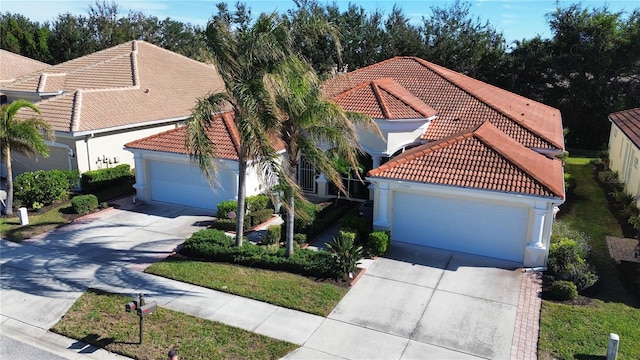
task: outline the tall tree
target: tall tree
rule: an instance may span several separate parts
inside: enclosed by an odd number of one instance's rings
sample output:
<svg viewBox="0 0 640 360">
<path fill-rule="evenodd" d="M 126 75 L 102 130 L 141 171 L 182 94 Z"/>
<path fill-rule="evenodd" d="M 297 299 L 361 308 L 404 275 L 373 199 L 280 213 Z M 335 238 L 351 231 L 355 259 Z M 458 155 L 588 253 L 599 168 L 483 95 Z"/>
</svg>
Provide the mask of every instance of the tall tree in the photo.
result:
<svg viewBox="0 0 640 360">
<path fill-rule="evenodd" d="M 424 42 L 421 28 L 410 23 L 410 19 L 405 16 L 400 7 L 395 4 L 392 10 L 385 22 L 385 31 L 387 40 L 387 44 L 384 48 L 384 57 L 389 58 L 397 56 L 411 56 L 424 57 Z"/>
<path fill-rule="evenodd" d="M 12 151 L 22 154 L 28 157 L 35 157 L 39 154 L 48 158 L 49 151 L 42 134 L 48 139 L 53 140 L 53 133 L 50 125 L 40 118 L 33 117 L 25 120 L 17 120 L 16 115 L 20 109 L 27 108 L 40 115 L 39 109 L 31 103 L 25 100 L 18 100 L 9 104 L 5 104 L 0 107 L 0 134 L 1 154 L 5 162 L 7 174 L 7 198 L 5 214 L 11 215 L 13 211 L 13 194 Z"/>
<path fill-rule="evenodd" d="M 483 23 L 479 18 L 472 18 L 470 11 L 471 4 L 457 0 L 448 6 L 442 8 L 438 7 L 431 7 L 432 15 L 429 19 L 423 17 L 426 46 L 426 59 L 453 70 L 464 73 L 472 77 L 482 80 L 492 82 L 498 70 L 502 68 L 505 52 L 505 46 L 502 34 L 494 29 L 488 21 Z"/>
<path fill-rule="evenodd" d="M 210 124 L 212 114 L 231 107 L 235 114 L 235 122 L 240 134 L 238 204 L 236 232 L 236 245 L 242 245 L 244 214 L 245 216 L 246 173 L 248 162 L 263 168 L 257 173 L 275 176 L 278 171 L 273 134 L 268 131 L 277 127 L 278 120 L 269 101 L 270 96 L 264 85 L 263 77 L 291 55 L 291 45 L 288 31 L 274 14 L 260 16 L 251 27 L 245 30 L 233 31 L 232 24 L 226 21 L 224 16 L 215 17 L 207 26 L 206 32 L 209 54 L 216 65 L 226 85 L 226 92 L 221 94 L 213 94 L 204 99 L 199 100 L 187 125 L 187 147 L 192 154 L 192 158 L 197 161 L 204 174 L 213 177 L 217 172 L 214 159 L 215 155 L 215 145 L 208 139 L 206 131 Z"/>
<path fill-rule="evenodd" d="M 52 57 L 52 62 L 55 64 L 67 61 L 94 52 L 96 47 L 95 42 L 88 28 L 88 19 L 83 16 L 76 16 L 69 13 L 59 15 L 52 25 L 52 29 L 48 41 Z"/>
<path fill-rule="evenodd" d="M 0 48 L 37 60 L 47 63 L 51 63 L 51 57 L 47 41 L 49 34 L 49 23 L 42 24 L 32 21 L 20 14 L 12 14 L 8 12 L 0 15 Z"/>
<path fill-rule="evenodd" d="M 295 203 L 295 197 L 301 196 L 296 181 L 296 171 L 299 160 L 303 157 L 314 164 L 316 170 L 321 172 L 344 193 L 345 191 L 340 172 L 336 167 L 330 152 L 324 150 L 331 149 L 332 153 L 337 154 L 348 162 L 352 168 L 357 168 L 360 147 L 356 129 L 357 125 L 376 128 L 372 120 L 361 114 L 346 112 L 336 104 L 324 98 L 319 80 L 310 66 L 296 57 L 291 57 L 276 73 L 267 75 L 267 82 L 272 92 L 281 121 L 279 125 L 280 136 L 287 150 L 287 162 L 284 166 L 281 178 L 286 184 L 287 211 L 286 222 L 286 256 L 293 254 L 293 246 Z"/>
</svg>

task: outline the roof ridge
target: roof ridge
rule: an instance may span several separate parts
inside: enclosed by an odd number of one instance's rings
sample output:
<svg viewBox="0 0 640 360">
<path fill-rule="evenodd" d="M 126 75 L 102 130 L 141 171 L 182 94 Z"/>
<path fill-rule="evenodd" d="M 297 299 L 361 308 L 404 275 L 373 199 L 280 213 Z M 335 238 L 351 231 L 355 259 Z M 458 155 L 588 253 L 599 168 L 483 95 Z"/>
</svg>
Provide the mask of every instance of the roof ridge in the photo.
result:
<svg viewBox="0 0 640 360">
<path fill-rule="evenodd" d="M 54 73 L 42 72 L 40 75 L 38 85 L 36 89 L 37 92 L 44 92 L 46 87 L 47 81 L 49 77 L 60 77 L 67 76 L 67 72 L 61 73 Z"/>
<path fill-rule="evenodd" d="M 391 117 L 388 107 L 388 105 L 384 98 L 381 96 L 380 92 L 380 88 L 378 84 L 377 84 L 375 80 L 374 80 L 370 82 L 371 89 L 373 90 L 374 95 L 378 101 L 380 105 L 380 108 L 385 118 L 390 119 Z"/>
<path fill-rule="evenodd" d="M 74 92 L 74 96 L 72 108 L 71 119 L 70 129 L 73 133 L 73 131 L 78 131 L 80 127 L 81 118 L 82 100 L 82 90 L 79 89 Z"/>
<path fill-rule="evenodd" d="M 139 87 L 140 82 L 139 81 L 139 71 L 137 59 L 138 51 L 137 41 L 136 43 L 135 39 L 132 43 L 132 50 L 130 54 L 130 58 L 132 70 L 132 78 L 133 86 L 135 87 Z"/>
<path fill-rule="evenodd" d="M 498 153 L 518 168 L 525 172 L 531 177 L 547 188 L 553 193 L 562 197 L 564 196 L 564 188 L 560 189 L 553 184 L 542 177 L 535 171 L 529 167 L 530 163 L 526 160 L 546 160 L 555 161 L 547 157 L 526 147 L 507 135 L 488 121 L 486 121 L 473 132 L 475 137 Z M 525 150 L 534 156 L 530 157 L 525 155 L 521 157 L 518 152 L 510 151 L 505 151 L 505 146 L 509 143 L 514 144 L 518 147 L 520 151 Z M 539 155 L 542 158 L 534 158 Z"/>
<path fill-rule="evenodd" d="M 359 83 L 355 86 L 351 87 L 340 93 L 332 98 L 333 101 L 336 102 L 346 97 L 347 97 L 353 93 L 362 89 L 372 84 L 373 80 L 368 80 L 370 81 L 363 81 Z"/>
<path fill-rule="evenodd" d="M 478 100 L 483 104 L 489 107 L 511 120 L 516 124 L 525 128 L 551 144 L 559 148 L 563 148 L 553 140 L 533 127 L 529 126 L 529 123 L 523 120 L 519 120 L 513 116 L 507 113 L 497 106 L 491 100 L 480 94 L 454 81 L 448 71 L 464 77 L 470 80 L 503 92 L 507 92 L 512 96 L 516 96 L 528 102 L 534 102 L 550 109 L 558 110 L 550 106 L 522 96 L 512 92 L 509 92 L 503 89 L 485 82 L 478 80 L 459 72 L 448 69 L 420 58 L 416 58 L 417 62 L 434 72 L 453 85 L 457 87 Z"/>
<path fill-rule="evenodd" d="M 431 109 L 435 111 L 432 107 L 427 104 L 422 100 L 395 80 L 396 79 L 390 78 L 382 78 L 380 79 L 373 80 L 377 86 L 410 108 L 417 112 L 426 117 L 432 116 L 407 101 L 403 98 L 398 96 L 390 87 L 385 86 L 388 81 L 383 81 L 389 79 L 391 83 L 396 84 L 406 91 L 416 99 Z"/>
<path fill-rule="evenodd" d="M 240 148 L 240 137 L 239 132 L 235 123 L 234 116 L 234 111 L 227 111 L 225 112 L 212 115 L 215 116 L 220 116 L 226 129 L 229 134 L 235 149 L 239 158 L 241 153 Z"/>
</svg>

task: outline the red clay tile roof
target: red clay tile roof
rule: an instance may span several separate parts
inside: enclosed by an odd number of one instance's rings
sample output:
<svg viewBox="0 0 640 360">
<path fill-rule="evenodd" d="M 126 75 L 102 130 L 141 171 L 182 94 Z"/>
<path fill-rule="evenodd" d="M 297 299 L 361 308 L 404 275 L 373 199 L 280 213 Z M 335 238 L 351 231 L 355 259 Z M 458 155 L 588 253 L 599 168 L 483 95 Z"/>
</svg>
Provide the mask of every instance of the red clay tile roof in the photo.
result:
<svg viewBox="0 0 640 360">
<path fill-rule="evenodd" d="M 238 160 L 239 156 L 240 136 L 234 121 L 234 115 L 231 111 L 217 114 L 212 117 L 210 128 L 208 130 L 208 136 L 214 145 L 217 158 L 233 160 Z M 186 147 L 186 125 L 178 128 L 167 131 L 125 144 L 124 146 L 131 149 L 138 149 L 183 154 L 188 155 L 189 153 Z M 281 140 L 274 139 L 275 149 L 279 151 L 284 150 L 284 144 Z"/>
<path fill-rule="evenodd" d="M 332 99 L 345 110 L 362 112 L 362 109 L 367 109 L 366 113 L 370 116 L 377 119 L 404 119 L 427 118 L 434 116 L 437 112 L 399 84 L 394 80 L 390 78 L 382 78 L 363 83 L 353 88 L 347 90 Z"/>
<path fill-rule="evenodd" d="M 215 147 L 217 157 L 222 159 L 239 160 L 239 134 L 234 122 L 234 117 L 232 112 L 226 112 L 221 114 L 217 114 L 213 116 L 208 133 L 209 138 Z M 154 135 L 125 144 L 126 148 L 157 151 L 189 155 L 185 144 L 186 140 L 186 126 L 181 127 Z"/>
<path fill-rule="evenodd" d="M 12 82 L 21 77 L 33 72 L 49 67 L 50 65 L 39 61 L 28 58 L 12 52 L 0 49 L 0 85 Z"/>
<path fill-rule="evenodd" d="M 405 152 L 379 167 L 368 172 L 368 176 L 373 177 L 418 182 L 538 196 L 564 198 L 563 166 L 560 160 L 549 158 L 525 147 L 505 134 L 488 121 L 479 127 L 431 143 L 425 144 Z"/>
<path fill-rule="evenodd" d="M 224 88 L 223 81 L 214 67 L 188 58 L 142 41 L 132 41 L 114 47 L 38 71 L 4 87 L 8 91 L 44 92 L 49 93 L 63 91 L 63 94 L 36 103 L 42 113 L 41 117 L 51 123 L 55 130 L 66 132 L 78 132 L 99 130 L 188 117 L 197 99 L 210 93 L 221 92 Z"/>
<path fill-rule="evenodd" d="M 609 119 L 637 146 L 635 147 L 640 147 L 640 107 L 632 109 L 616 112 L 609 115 Z"/>
<path fill-rule="evenodd" d="M 376 80 L 390 78 L 437 112 L 437 118 L 431 122 L 423 136 L 423 140 L 437 140 L 480 125 L 487 120 L 503 132 L 527 147 L 532 148 L 564 150 L 564 145 L 561 113 L 556 109 L 498 88 L 415 57 L 396 57 L 346 74 L 325 82 L 324 87 L 326 95 L 331 98 L 337 97 L 349 90 Z M 378 107 L 371 104 L 370 99 L 364 98 L 360 103 L 354 99 L 350 106 L 350 110 L 356 110 L 374 117 L 378 115 Z"/>
</svg>

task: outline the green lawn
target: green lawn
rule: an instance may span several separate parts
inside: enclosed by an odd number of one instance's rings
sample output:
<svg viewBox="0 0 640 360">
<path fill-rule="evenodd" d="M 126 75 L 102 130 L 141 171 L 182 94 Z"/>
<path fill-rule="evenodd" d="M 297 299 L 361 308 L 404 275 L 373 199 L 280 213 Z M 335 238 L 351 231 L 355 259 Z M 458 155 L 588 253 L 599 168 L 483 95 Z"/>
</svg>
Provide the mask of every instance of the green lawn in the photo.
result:
<svg viewBox="0 0 640 360">
<path fill-rule="evenodd" d="M 156 263 L 147 268 L 145 272 L 245 297 L 300 311 L 323 316 L 327 316 L 347 292 L 348 288 L 334 283 L 315 281 L 306 277 L 289 273 L 251 268 L 232 264 L 207 262 L 170 258 L 164 261 Z"/>
<path fill-rule="evenodd" d="M 138 344 L 139 337 L 138 318 L 135 314 L 124 312 L 124 304 L 134 299 L 120 295 L 108 294 L 91 289 L 82 295 L 60 321 L 51 330 L 57 333 L 136 359 L 166 359 L 167 352 L 173 348 L 177 348 L 181 359 L 278 359 L 298 347 L 294 344 L 274 339 L 220 323 L 202 319 L 182 313 L 161 308 L 144 319 L 143 344 Z"/>
<path fill-rule="evenodd" d="M 63 214 L 71 210 L 70 202 L 67 201 L 54 208 L 42 213 L 29 213 L 29 225 L 21 226 L 16 212 L 15 217 L 4 217 L 0 219 L 0 233 L 3 239 L 7 239 L 18 242 L 31 237 L 54 229 L 70 222 L 71 220 L 64 217 Z"/>
<path fill-rule="evenodd" d="M 609 210 L 604 191 L 594 179 L 592 166 L 587 158 L 568 158 L 566 170 L 577 178 L 576 193 L 561 209 L 557 220 L 588 235 L 592 249 L 590 261 L 595 265 L 600 280 L 596 288 L 587 293 L 592 300 L 591 305 L 565 305 L 543 300 L 540 331 L 539 354 L 540 359 L 553 358 L 571 359 L 605 355 L 609 333 L 617 333 L 620 337 L 619 359 L 640 359 L 640 312 L 638 300 L 626 291 L 620 279 L 615 262 L 609 257 L 604 235 L 622 236 L 621 226 Z"/>
</svg>

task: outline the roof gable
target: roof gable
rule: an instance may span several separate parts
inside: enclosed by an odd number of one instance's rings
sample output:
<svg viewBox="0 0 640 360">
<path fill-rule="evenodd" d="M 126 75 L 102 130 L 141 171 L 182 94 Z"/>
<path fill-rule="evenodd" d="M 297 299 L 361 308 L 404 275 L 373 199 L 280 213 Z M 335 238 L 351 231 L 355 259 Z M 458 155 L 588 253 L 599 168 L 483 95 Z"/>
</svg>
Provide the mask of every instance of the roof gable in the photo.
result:
<svg viewBox="0 0 640 360">
<path fill-rule="evenodd" d="M 373 118 L 390 120 L 397 119 L 430 118 L 437 112 L 391 78 L 383 78 L 364 82 L 355 87 L 347 90 L 333 98 L 334 101 L 347 111 L 356 111 L 365 113 Z"/>
<path fill-rule="evenodd" d="M 215 148 L 216 157 L 222 159 L 235 160 L 239 160 L 239 147 L 240 141 L 238 132 L 234 122 L 234 116 L 232 112 L 224 112 L 226 113 L 216 114 L 211 119 L 210 126 L 207 130 L 208 137 Z M 125 148 L 144 150 L 148 150 L 188 155 L 190 154 L 186 147 L 186 126 L 177 128 L 144 138 L 125 144 Z"/>
<path fill-rule="evenodd" d="M 506 134 L 529 148 L 552 149 L 560 150 L 564 148 L 561 114 L 558 110 L 525 98 L 420 59 L 412 57 L 396 57 L 346 74 L 327 81 L 324 86 L 325 93 L 332 98 L 365 82 L 386 78 L 390 78 L 436 111 L 438 116 L 429 126 L 423 136 L 424 140 L 437 140 L 480 125 L 487 120 Z M 360 111 L 366 110 L 366 106 L 361 106 Z"/>
<path fill-rule="evenodd" d="M 550 159 L 523 146 L 502 132 L 493 125 L 487 122 L 480 126 L 441 140 L 416 147 L 398 156 L 381 166 L 370 171 L 368 175 L 374 177 L 436 184 L 548 197 L 564 198 L 563 170 L 561 161 L 557 159 Z"/>
<path fill-rule="evenodd" d="M 42 92 L 53 92 L 64 91 L 61 95 L 36 103 L 42 112 L 41 118 L 50 121 L 55 131 L 74 132 L 93 131 L 135 126 L 141 124 L 162 121 L 173 121 L 189 117 L 197 99 L 212 93 L 224 91 L 224 84 L 214 66 L 196 61 L 142 41 L 133 41 L 54 66 L 30 75 L 11 85 L 7 90 Z"/>
<path fill-rule="evenodd" d="M 634 108 L 613 113 L 609 115 L 609 119 L 638 147 L 640 148 L 640 108 Z"/>
</svg>

